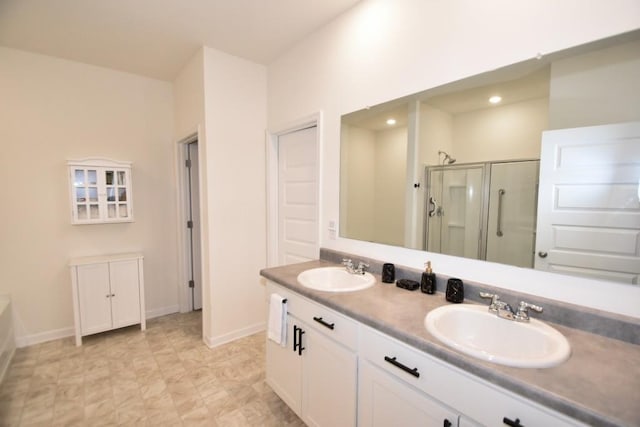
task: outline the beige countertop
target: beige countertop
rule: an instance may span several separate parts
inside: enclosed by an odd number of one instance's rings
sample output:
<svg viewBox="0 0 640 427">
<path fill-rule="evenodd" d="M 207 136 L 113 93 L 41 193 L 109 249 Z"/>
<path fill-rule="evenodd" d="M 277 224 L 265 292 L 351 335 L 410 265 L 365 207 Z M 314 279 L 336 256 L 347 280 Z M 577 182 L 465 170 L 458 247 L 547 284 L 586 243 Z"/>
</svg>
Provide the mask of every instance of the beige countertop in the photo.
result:
<svg viewBox="0 0 640 427">
<path fill-rule="evenodd" d="M 260 272 L 262 276 L 391 336 L 417 349 L 434 356 L 481 378 L 590 425 L 599 426 L 640 426 L 640 346 L 626 342 L 556 324 L 551 324 L 566 336 L 571 345 L 572 353 L 568 361 L 556 367 L 541 369 L 512 368 L 483 361 L 467 356 L 442 344 L 427 331 L 423 324 L 425 315 L 431 310 L 448 303 L 441 292 L 431 295 L 400 289 L 393 284 L 381 283 L 379 275 L 377 284 L 370 288 L 356 292 L 336 293 L 317 291 L 303 287 L 297 282 L 297 274 L 311 268 L 337 265 L 329 262 L 319 260 L 309 262 L 265 269 Z"/>
</svg>

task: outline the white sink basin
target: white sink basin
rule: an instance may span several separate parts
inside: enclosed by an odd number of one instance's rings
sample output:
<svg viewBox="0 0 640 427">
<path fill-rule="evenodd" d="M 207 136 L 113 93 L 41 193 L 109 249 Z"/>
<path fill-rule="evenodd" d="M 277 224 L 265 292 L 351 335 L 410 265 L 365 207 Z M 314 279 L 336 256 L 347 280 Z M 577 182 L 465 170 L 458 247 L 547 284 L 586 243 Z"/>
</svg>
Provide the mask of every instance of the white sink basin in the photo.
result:
<svg viewBox="0 0 640 427">
<path fill-rule="evenodd" d="M 488 307 L 464 304 L 442 306 L 428 313 L 424 321 L 426 329 L 434 336 L 445 344 L 473 357 L 507 366 L 527 368 L 544 368 L 556 366 L 567 360 L 570 355 L 570 345 L 562 334 L 547 324 L 534 319 L 527 323 L 503 319 L 488 311 Z"/>
<path fill-rule="evenodd" d="M 332 292 L 345 292 L 361 290 L 373 286 L 376 282 L 375 278 L 371 273 L 357 274 L 348 273 L 344 267 L 325 267 L 323 268 L 316 268 L 304 271 L 298 275 L 297 280 L 305 287 L 316 290 Z"/>
</svg>

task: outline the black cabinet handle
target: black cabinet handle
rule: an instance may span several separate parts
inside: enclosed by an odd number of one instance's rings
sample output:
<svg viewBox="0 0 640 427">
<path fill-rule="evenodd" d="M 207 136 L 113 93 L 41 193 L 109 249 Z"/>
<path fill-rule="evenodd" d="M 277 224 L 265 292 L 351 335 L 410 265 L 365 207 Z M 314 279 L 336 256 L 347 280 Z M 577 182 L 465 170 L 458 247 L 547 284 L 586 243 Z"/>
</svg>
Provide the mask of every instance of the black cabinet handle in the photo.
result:
<svg viewBox="0 0 640 427">
<path fill-rule="evenodd" d="M 451 427 L 452 425 L 452 423 L 447 419 L 445 419 L 443 423 L 443 427 Z"/>
<path fill-rule="evenodd" d="M 332 330 L 334 329 L 335 323 L 329 323 L 325 321 L 324 321 L 322 317 L 313 317 L 313 320 L 328 328 Z"/>
<path fill-rule="evenodd" d="M 511 427 L 523 427 L 525 426 L 521 424 L 519 418 L 515 418 L 517 419 L 514 421 L 506 417 L 503 417 L 503 423 Z"/>
<path fill-rule="evenodd" d="M 306 349 L 302 346 L 302 336 L 305 332 L 302 328 L 298 328 L 298 355 L 302 355 L 302 351 Z"/>
<path fill-rule="evenodd" d="M 298 329 L 297 325 L 294 325 L 293 332 L 293 350 L 294 352 L 297 351 L 299 343 L 298 342 Z"/>
<path fill-rule="evenodd" d="M 412 369 L 401 363 L 396 360 L 396 357 L 391 358 L 385 355 L 384 360 L 389 363 L 390 363 L 400 369 L 416 377 L 418 379 L 420 375 L 417 368 Z"/>
</svg>

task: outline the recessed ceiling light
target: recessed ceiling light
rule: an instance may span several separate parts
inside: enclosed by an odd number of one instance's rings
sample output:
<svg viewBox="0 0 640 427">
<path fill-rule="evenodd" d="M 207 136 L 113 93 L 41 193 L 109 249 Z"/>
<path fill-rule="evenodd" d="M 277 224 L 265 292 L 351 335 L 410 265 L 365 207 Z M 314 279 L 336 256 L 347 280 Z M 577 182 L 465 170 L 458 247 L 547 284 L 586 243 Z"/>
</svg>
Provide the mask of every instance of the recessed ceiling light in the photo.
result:
<svg viewBox="0 0 640 427">
<path fill-rule="evenodd" d="M 496 104 L 500 103 L 502 99 L 501 96 L 496 95 L 489 97 L 489 102 L 492 104 Z"/>
<path fill-rule="evenodd" d="M 391 126 L 396 124 L 396 120 L 392 118 L 389 118 L 386 122 L 386 124 Z"/>
</svg>

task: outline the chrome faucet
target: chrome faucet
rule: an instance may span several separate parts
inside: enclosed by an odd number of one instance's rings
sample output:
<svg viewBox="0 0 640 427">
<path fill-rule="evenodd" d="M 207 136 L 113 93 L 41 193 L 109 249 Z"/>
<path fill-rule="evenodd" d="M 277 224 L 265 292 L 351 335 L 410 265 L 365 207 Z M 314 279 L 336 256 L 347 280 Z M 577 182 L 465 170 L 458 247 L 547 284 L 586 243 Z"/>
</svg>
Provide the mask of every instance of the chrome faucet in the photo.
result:
<svg viewBox="0 0 640 427">
<path fill-rule="evenodd" d="M 343 259 L 342 261 L 342 265 L 344 265 L 348 273 L 354 274 L 354 268 L 353 261 L 350 259 Z"/>
<path fill-rule="evenodd" d="M 350 259 L 344 259 L 343 258 L 342 263 L 345 267 L 348 273 L 353 274 L 357 274 L 364 275 L 365 271 L 365 269 L 369 267 L 370 266 L 362 261 L 358 262 L 358 263 L 357 267 L 354 267 L 353 261 Z"/>
<path fill-rule="evenodd" d="M 525 302 L 526 301 L 521 301 L 519 304 L 518 310 L 515 316 L 515 321 L 525 322 L 529 322 L 529 315 L 528 310 L 530 309 L 540 313 L 543 311 L 543 307 L 539 306 Z"/>
<path fill-rule="evenodd" d="M 362 261 L 361 261 L 357 263 L 359 264 L 358 265 L 355 271 L 355 274 L 365 275 L 365 269 L 369 267 L 369 264 L 367 264 Z"/>
<path fill-rule="evenodd" d="M 543 308 L 539 306 L 522 301 L 519 304 L 518 310 L 514 311 L 512 307 L 507 303 L 501 301 L 499 295 L 495 294 L 480 292 L 480 297 L 492 300 L 488 308 L 489 312 L 494 313 L 501 318 L 509 320 L 514 320 L 520 322 L 529 322 L 530 319 L 528 311 L 530 309 L 538 312 L 542 312 Z"/>
</svg>

